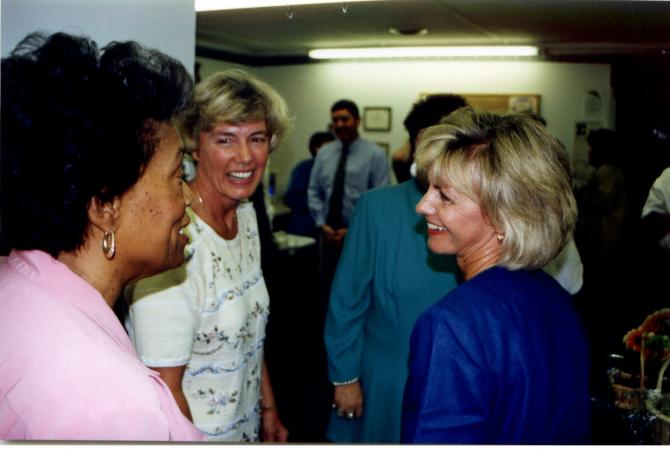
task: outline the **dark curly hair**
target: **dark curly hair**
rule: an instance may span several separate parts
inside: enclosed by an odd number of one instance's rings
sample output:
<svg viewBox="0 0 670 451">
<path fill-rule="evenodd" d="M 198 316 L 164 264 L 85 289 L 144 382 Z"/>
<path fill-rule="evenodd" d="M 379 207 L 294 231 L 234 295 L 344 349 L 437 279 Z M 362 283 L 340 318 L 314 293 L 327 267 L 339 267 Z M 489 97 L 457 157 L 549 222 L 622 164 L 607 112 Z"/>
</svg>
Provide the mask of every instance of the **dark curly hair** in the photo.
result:
<svg viewBox="0 0 670 451">
<path fill-rule="evenodd" d="M 434 94 L 426 97 L 414 103 L 410 112 L 406 117 L 403 123 L 408 132 L 411 151 L 410 154 L 413 156 L 415 152 L 415 145 L 418 134 L 423 129 L 436 124 L 445 116 L 458 109 L 468 105 L 464 97 L 454 94 Z"/>
<path fill-rule="evenodd" d="M 176 60 L 156 50 L 146 48 L 135 42 L 112 42 L 100 50 L 92 39 L 60 33 L 47 36 L 35 32 L 21 41 L 8 57 L 2 60 L 2 187 L 2 232 L 5 246 L 21 250 L 40 249 L 56 257 L 61 252 L 74 251 L 84 243 L 89 222 L 87 209 L 92 197 L 107 201 L 125 192 L 136 183 L 154 154 L 158 140 L 156 133 L 158 124 L 172 122 L 178 125 L 180 116 L 189 106 L 192 98 L 193 82 L 186 69 Z"/>
</svg>

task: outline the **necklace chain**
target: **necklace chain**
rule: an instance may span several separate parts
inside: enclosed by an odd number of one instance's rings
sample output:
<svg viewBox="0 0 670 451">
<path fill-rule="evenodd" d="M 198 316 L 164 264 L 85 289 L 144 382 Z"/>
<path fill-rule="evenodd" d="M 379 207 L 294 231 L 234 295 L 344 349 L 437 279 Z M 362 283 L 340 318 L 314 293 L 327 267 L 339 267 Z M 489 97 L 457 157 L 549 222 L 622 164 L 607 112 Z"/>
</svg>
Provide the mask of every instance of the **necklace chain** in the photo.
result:
<svg viewBox="0 0 670 451">
<path fill-rule="evenodd" d="M 242 240 L 240 236 L 239 239 L 239 260 L 236 259 L 234 254 L 231 249 L 228 240 L 224 239 L 225 244 L 227 249 L 233 260 L 237 266 L 237 269 L 240 274 L 242 273 L 242 269 L 241 265 L 243 257 Z M 238 236 L 239 234 L 239 225 L 238 227 Z"/>
<path fill-rule="evenodd" d="M 222 237 L 229 254 L 236 265 L 237 270 L 241 275 L 242 271 L 243 249 L 242 244 L 243 240 L 239 237 L 239 259 L 236 258 L 228 242 L 236 238 L 234 237 L 229 240 Z M 236 236 L 240 234 L 240 229 L 239 224 L 237 220 L 236 210 L 233 214 L 234 221 L 237 226 L 237 234 Z M 198 199 L 204 211 L 208 213 L 208 211 L 203 201 L 202 197 L 198 194 Z"/>
</svg>

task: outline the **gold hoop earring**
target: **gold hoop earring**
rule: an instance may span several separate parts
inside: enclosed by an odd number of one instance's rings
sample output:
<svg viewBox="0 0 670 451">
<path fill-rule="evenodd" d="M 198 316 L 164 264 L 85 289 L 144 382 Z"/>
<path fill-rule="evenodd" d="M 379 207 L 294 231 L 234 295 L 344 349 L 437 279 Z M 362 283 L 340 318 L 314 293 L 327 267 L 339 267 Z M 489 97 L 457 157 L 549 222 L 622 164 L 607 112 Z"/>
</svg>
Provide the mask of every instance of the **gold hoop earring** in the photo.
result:
<svg viewBox="0 0 670 451">
<path fill-rule="evenodd" d="M 104 234 L 102 242 L 102 248 L 105 255 L 107 259 L 112 260 L 115 254 L 116 246 L 115 240 L 115 236 L 113 231 L 109 231 Z"/>
</svg>

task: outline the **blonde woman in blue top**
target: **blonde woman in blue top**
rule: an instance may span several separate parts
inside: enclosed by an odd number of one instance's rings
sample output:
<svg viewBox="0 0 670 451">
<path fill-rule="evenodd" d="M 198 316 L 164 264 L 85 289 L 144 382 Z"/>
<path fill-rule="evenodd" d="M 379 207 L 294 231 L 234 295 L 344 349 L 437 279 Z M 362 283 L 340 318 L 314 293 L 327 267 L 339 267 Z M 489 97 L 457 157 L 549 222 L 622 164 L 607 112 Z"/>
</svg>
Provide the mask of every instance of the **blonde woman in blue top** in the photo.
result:
<svg viewBox="0 0 670 451">
<path fill-rule="evenodd" d="M 464 107 L 424 132 L 416 157 L 418 175 L 429 187 L 416 208 L 428 226 L 428 246 L 436 253 L 455 256 L 465 281 L 419 317 L 411 335 L 410 372 L 406 388 L 403 412 L 403 441 L 415 443 L 518 444 L 584 444 L 590 440 L 589 363 L 586 337 L 568 292 L 541 268 L 554 258 L 571 238 L 577 215 L 576 202 L 572 192 L 569 161 L 561 147 L 542 125 L 527 116 L 481 113 Z"/>
</svg>

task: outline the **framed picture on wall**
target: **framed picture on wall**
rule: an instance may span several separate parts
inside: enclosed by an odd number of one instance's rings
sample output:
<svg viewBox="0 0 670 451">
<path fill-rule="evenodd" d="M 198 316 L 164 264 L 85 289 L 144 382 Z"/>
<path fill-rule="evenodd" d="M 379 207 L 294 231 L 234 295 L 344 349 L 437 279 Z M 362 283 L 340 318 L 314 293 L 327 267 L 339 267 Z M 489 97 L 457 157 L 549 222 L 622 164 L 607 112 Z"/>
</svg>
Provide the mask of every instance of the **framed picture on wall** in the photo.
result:
<svg viewBox="0 0 670 451">
<path fill-rule="evenodd" d="M 512 112 L 517 113 L 539 114 L 539 95 L 514 95 L 509 97 L 508 104 L 508 110 Z"/>
<path fill-rule="evenodd" d="M 392 113 L 390 107 L 365 107 L 363 114 L 363 127 L 365 131 L 391 131 L 391 117 Z"/>
</svg>

